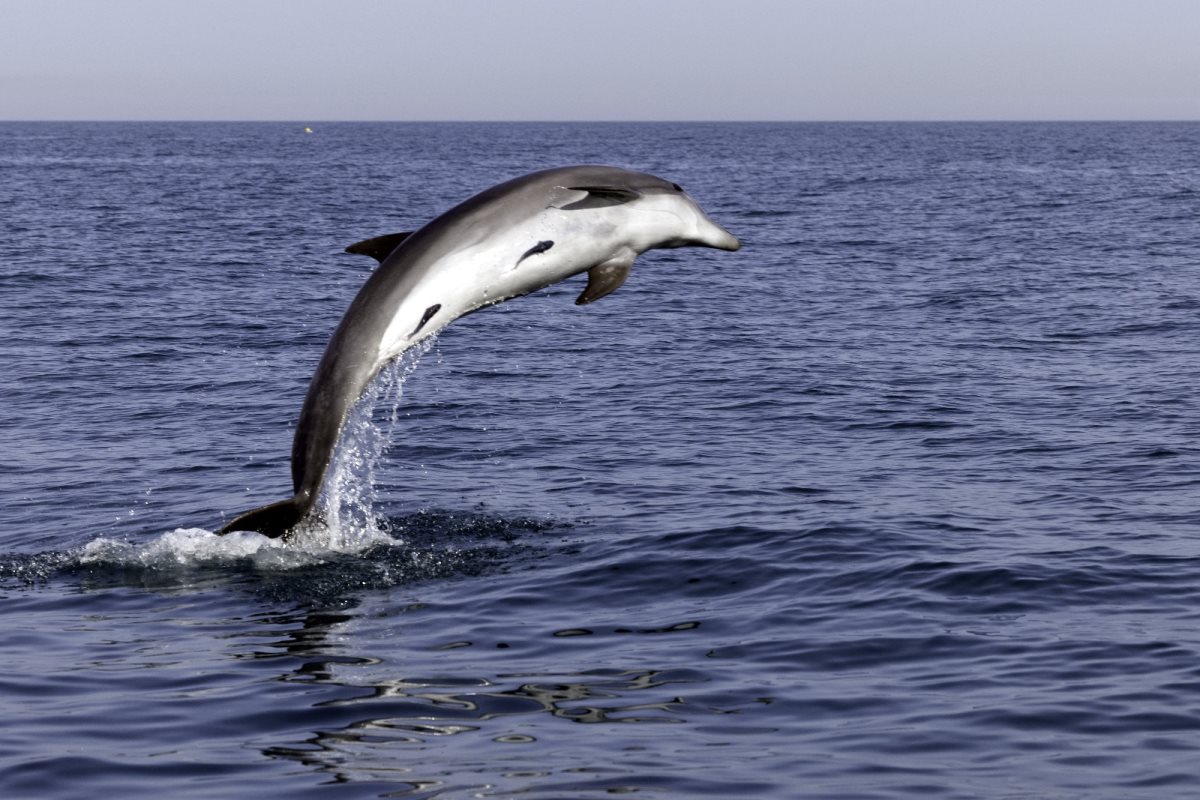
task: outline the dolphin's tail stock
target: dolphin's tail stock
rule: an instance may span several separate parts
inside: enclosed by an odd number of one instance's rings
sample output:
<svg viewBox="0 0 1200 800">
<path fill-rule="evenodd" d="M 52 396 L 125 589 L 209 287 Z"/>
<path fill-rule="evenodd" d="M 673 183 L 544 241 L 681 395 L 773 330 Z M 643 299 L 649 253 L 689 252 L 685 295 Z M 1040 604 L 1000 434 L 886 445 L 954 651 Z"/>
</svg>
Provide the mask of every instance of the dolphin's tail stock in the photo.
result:
<svg viewBox="0 0 1200 800">
<path fill-rule="evenodd" d="M 271 538 L 278 538 L 285 535 L 303 519 L 307 510 L 294 497 L 286 500 L 260 507 L 241 514 L 217 531 L 219 536 L 235 531 L 253 531 L 261 533 Z"/>
</svg>

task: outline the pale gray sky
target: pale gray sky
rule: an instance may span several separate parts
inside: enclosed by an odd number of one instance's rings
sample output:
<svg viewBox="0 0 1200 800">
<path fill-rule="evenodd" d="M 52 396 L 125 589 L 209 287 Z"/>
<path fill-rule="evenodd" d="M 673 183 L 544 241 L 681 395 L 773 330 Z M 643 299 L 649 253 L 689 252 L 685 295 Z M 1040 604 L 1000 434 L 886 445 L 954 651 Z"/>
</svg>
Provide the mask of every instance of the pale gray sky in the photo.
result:
<svg viewBox="0 0 1200 800">
<path fill-rule="evenodd" d="M 0 0 L 0 119 L 589 120 L 1200 119 L 1200 0 Z"/>
</svg>

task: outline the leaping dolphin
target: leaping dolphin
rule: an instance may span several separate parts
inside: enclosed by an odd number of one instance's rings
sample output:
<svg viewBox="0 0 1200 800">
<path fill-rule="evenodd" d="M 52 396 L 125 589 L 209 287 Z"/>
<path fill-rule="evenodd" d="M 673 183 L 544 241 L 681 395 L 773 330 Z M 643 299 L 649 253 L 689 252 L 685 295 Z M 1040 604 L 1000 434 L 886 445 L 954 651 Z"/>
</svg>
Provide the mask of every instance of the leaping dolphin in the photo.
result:
<svg viewBox="0 0 1200 800">
<path fill-rule="evenodd" d="M 466 313 L 541 289 L 584 271 L 589 281 L 575 303 L 584 305 L 612 293 L 626 280 L 636 256 L 649 249 L 699 246 L 736 251 L 740 241 L 711 220 L 678 185 L 651 175 L 607 166 L 588 165 L 540 171 L 502 183 L 459 204 L 415 232 L 385 235 L 350 246 L 346 251 L 371 255 L 381 262 L 358 293 L 333 334 L 314 375 L 297 423 L 291 458 L 293 497 L 240 514 L 218 532 L 255 531 L 279 538 L 312 515 L 347 417 L 376 374 L 401 354 Z"/>
</svg>

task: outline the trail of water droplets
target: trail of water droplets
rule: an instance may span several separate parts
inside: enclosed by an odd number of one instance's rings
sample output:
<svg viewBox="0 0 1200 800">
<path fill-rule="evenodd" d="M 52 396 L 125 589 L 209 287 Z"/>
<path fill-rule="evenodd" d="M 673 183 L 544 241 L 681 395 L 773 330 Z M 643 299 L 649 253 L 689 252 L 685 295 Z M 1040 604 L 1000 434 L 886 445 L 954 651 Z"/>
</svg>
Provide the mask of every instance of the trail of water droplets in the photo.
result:
<svg viewBox="0 0 1200 800">
<path fill-rule="evenodd" d="M 392 540 L 380 519 L 374 514 L 376 469 L 381 462 L 398 420 L 405 382 L 416 368 L 422 356 L 432 348 L 436 335 L 427 338 L 392 362 L 376 378 L 351 412 L 338 446 L 330 472 L 318 502 L 325 522 L 307 527 L 293 534 L 291 542 L 303 546 L 317 544 L 326 549 L 342 552 L 360 550 L 375 544 Z M 380 424 L 375 421 L 375 409 L 390 399 L 391 406 L 385 422 Z"/>
</svg>

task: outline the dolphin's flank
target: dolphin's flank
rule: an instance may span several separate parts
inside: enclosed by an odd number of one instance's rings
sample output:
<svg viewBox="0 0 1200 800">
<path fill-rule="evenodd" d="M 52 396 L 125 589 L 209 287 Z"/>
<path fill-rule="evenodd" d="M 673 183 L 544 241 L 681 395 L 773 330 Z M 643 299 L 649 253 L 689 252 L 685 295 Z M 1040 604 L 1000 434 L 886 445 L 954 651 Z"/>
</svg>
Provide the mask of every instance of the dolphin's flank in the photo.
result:
<svg viewBox="0 0 1200 800">
<path fill-rule="evenodd" d="M 574 166 L 540 171 L 495 186 L 454 207 L 416 231 L 379 236 L 347 247 L 347 251 L 371 256 L 381 261 L 352 302 L 333 334 L 314 375 L 297 423 L 291 459 L 294 496 L 247 512 L 222 527 L 219 534 L 245 529 L 278 538 L 312 516 L 348 414 L 374 377 L 392 360 L 466 313 L 541 289 L 577 274 L 588 272 L 588 284 L 576 302 L 588 304 L 618 289 L 626 279 L 637 255 L 650 249 L 695 246 L 737 251 L 740 242 L 709 218 L 679 186 L 651 175 L 607 166 Z"/>
</svg>

